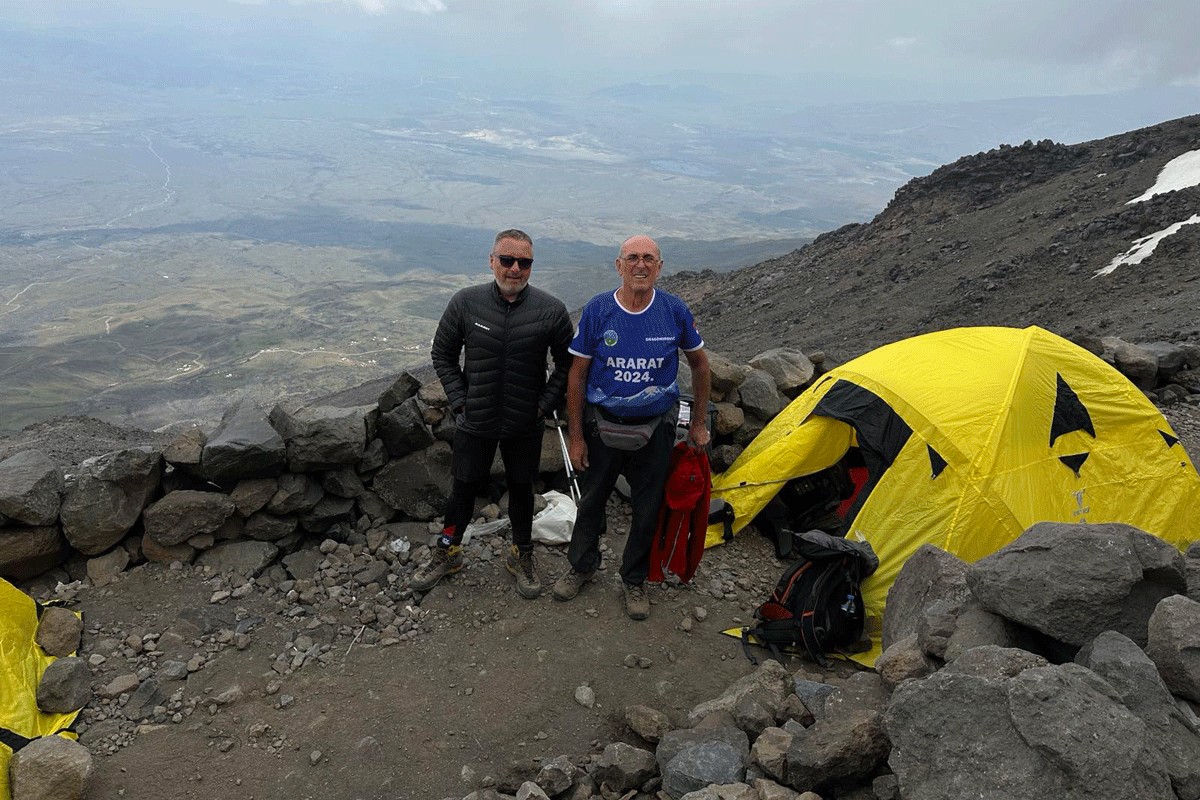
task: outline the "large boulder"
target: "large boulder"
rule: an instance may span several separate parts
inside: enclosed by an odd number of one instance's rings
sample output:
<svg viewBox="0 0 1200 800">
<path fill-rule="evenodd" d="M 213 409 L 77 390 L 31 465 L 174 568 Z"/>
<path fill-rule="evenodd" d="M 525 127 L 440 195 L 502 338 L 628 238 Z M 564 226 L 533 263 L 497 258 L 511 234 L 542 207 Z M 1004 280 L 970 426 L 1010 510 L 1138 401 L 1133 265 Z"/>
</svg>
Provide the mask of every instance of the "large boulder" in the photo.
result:
<svg viewBox="0 0 1200 800">
<path fill-rule="evenodd" d="M 35 739 L 13 754 L 9 767 L 9 786 L 13 800 L 82 800 L 86 797 L 93 772 L 92 760 L 87 748 L 74 741 L 55 735 Z"/>
<path fill-rule="evenodd" d="M 1163 599 L 1154 610 L 1149 623 L 1147 653 L 1156 665 L 1166 684 L 1173 693 L 1200 704 L 1200 604 L 1182 594 Z"/>
<path fill-rule="evenodd" d="M 1168 543 L 1125 524 L 1077 524 L 1048 522 L 1035 524 L 1011 544 L 973 564 L 966 578 L 972 593 L 985 609 L 1075 647 L 1082 646 L 1106 630 L 1119 631 L 1144 646 L 1147 623 L 1157 603 L 1163 598 L 1186 590 L 1182 554 Z"/>
<path fill-rule="evenodd" d="M 986 665 L 978 671 L 966 671 L 965 656 L 956 663 L 962 671 L 945 669 L 926 679 L 902 683 L 895 690 L 883 723 L 892 746 L 888 764 L 898 778 L 902 796 L 934 800 L 958 800 L 966 796 L 983 800 L 1038 800 L 1049 797 L 1077 800 L 1102 797 L 1136 797 L 1148 800 L 1175 800 L 1166 765 L 1144 723 L 1121 703 L 1112 687 L 1089 670 L 1076 664 L 1033 666 L 1007 676 Z"/>
<path fill-rule="evenodd" d="M 868 779 L 888 755 L 889 743 L 882 726 L 882 713 L 860 708 L 851 708 L 842 713 L 831 713 L 816 721 L 812 726 L 794 733 L 787 755 L 787 784 L 800 791 L 812 791 L 840 781 L 850 780 L 860 782 Z"/>
<path fill-rule="evenodd" d="M 443 513 L 450 489 L 450 446 L 443 442 L 437 442 L 426 449 L 390 462 L 375 475 L 372 486 L 375 493 L 393 509 L 403 512 L 413 519 L 428 521 Z"/>
<path fill-rule="evenodd" d="M 208 567 L 219 573 L 232 573 L 255 578 L 273 562 L 279 551 L 278 547 L 265 541 L 236 541 L 220 544 L 203 552 L 197 559 L 198 566 Z"/>
<path fill-rule="evenodd" d="M 158 544 L 167 547 L 178 545 L 197 535 L 215 534 L 236 511 L 235 501 L 223 493 L 182 490 L 169 493 L 145 510 L 143 517 L 145 533 Z"/>
<path fill-rule="evenodd" d="M 712 714 L 719 712 L 734 714 L 738 703 L 744 698 L 752 696 L 756 697 L 768 707 L 772 712 L 778 710 L 787 696 L 793 692 L 794 681 L 790 673 L 774 659 L 768 659 L 756 670 L 744 676 L 731 685 L 717 698 L 701 703 L 693 708 L 688 715 L 689 724 L 695 725 Z"/>
<path fill-rule="evenodd" d="M 420 406 L 416 397 L 411 397 L 398 405 L 388 412 L 381 414 L 379 422 L 379 435 L 391 457 L 399 458 L 429 446 L 435 439 L 433 432 L 426 423 Z"/>
<path fill-rule="evenodd" d="M 346 465 L 356 465 L 363 456 L 368 438 L 368 428 L 372 421 L 368 419 L 378 412 L 374 406 L 343 408 L 327 406 L 309 406 L 297 409 L 287 404 L 279 404 L 270 412 L 270 422 L 285 440 L 288 469 L 294 472 L 307 472 L 334 469 Z"/>
<path fill-rule="evenodd" d="M 40 678 L 36 692 L 37 707 L 45 714 L 67 714 L 82 709 L 91 699 L 91 672 L 86 660 L 76 657 L 64 657 L 56 659 L 47 666 Z"/>
<path fill-rule="evenodd" d="M 749 364 L 751 368 L 764 371 L 773 378 L 778 389 L 785 397 L 794 398 L 812 381 L 815 373 L 815 365 L 803 352 L 790 348 L 774 348 L 761 353 L 750 360 Z"/>
<path fill-rule="evenodd" d="M 59 527 L 0 527 L 0 578 L 11 580 L 23 580 L 40 574 L 64 561 L 70 555 L 70 546 Z"/>
<path fill-rule="evenodd" d="M 1155 747 L 1163 754 L 1173 787 L 1180 800 L 1200 800 L 1200 733 L 1183 714 L 1155 665 L 1143 650 L 1127 637 L 1112 631 L 1101 634 L 1077 654 L 1077 662 L 1092 670 L 1114 688 L 1125 706 L 1142 720 Z"/>
<path fill-rule="evenodd" d="M 762 421 L 770 420 L 786 407 L 787 401 L 779 391 L 774 378 L 766 371 L 753 369 L 748 373 L 738 390 L 742 408 Z"/>
<path fill-rule="evenodd" d="M 64 534 L 72 546 L 85 555 L 96 555 L 104 552 L 121 540 L 132 528 L 145 508 L 154 497 L 160 485 L 162 460 L 159 452 L 148 447 L 139 447 L 109 453 L 83 462 L 79 468 L 74 484 L 67 490 L 60 512 Z"/>
<path fill-rule="evenodd" d="M 35 451 L 23 451 L 0 462 L 0 514 L 18 523 L 33 526 L 50 526 L 57 522 L 64 484 L 61 469 L 42 453 Z"/>
<path fill-rule="evenodd" d="M 416 395 L 422 388 L 420 381 L 406 370 L 400 374 L 390 387 L 381 394 L 377 404 L 380 412 L 385 414 Z M 440 387 L 440 382 L 436 383 Z"/>
<path fill-rule="evenodd" d="M 264 511 L 276 515 L 281 515 L 311 511 L 324 496 L 324 491 L 316 478 L 307 475 L 294 473 L 286 473 L 278 478 L 277 489 L 266 506 Z"/>
<path fill-rule="evenodd" d="M 963 605 L 970 596 L 966 580 L 968 565 L 957 557 L 931 545 L 921 546 L 903 565 L 888 592 L 882 635 L 882 646 L 884 650 L 908 636 L 919 633 L 925 612 L 937 603 L 954 610 Z"/>
<path fill-rule="evenodd" d="M 201 458 L 201 472 L 206 478 L 223 483 L 248 478 L 277 476 L 283 471 L 286 457 L 286 450 L 283 438 L 271 425 L 262 409 L 245 402 L 237 402 L 226 411 L 220 423 L 204 445 Z"/>
</svg>

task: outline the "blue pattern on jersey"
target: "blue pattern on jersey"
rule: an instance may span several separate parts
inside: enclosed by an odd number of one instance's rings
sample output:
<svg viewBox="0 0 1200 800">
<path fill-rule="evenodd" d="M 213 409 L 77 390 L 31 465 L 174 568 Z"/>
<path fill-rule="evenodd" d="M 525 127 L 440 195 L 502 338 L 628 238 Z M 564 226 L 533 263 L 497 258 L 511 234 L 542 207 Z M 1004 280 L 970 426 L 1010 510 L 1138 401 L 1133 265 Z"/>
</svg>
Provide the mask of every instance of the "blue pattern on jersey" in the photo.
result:
<svg viewBox="0 0 1200 800">
<path fill-rule="evenodd" d="M 617 303 L 614 291 L 597 295 L 585 306 L 569 350 L 574 354 L 591 358 L 586 395 L 587 401 L 620 416 L 651 416 L 664 413 L 674 405 L 679 395 L 677 380 L 679 350 L 692 351 L 704 345 L 689 308 L 679 297 L 656 289 L 650 305 L 640 313 L 629 313 Z"/>
</svg>

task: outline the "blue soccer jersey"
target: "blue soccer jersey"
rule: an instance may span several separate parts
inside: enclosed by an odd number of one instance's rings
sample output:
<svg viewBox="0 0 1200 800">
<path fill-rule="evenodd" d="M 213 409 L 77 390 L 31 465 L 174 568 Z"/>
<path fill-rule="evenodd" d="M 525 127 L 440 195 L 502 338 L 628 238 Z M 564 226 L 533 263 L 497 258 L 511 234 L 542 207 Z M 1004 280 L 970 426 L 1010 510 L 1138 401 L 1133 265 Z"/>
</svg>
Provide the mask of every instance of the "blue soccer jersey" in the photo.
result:
<svg viewBox="0 0 1200 800">
<path fill-rule="evenodd" d="M 705 346 L 690 310 L 680 298 L 656 288 L 646 309 L 635 313 L 624 310 L 616 300 L 616 292 L 604 293 L 592 298 L 585 307 L 569 349 L 571 353 L 592 359 L 587 380 L 586 400 L 619 416 L 632 417 L 651 416 L 664 413 L 674 405 L 680 393 L 677 381 L 679 350 L 694 351 Z"/>
</svg>

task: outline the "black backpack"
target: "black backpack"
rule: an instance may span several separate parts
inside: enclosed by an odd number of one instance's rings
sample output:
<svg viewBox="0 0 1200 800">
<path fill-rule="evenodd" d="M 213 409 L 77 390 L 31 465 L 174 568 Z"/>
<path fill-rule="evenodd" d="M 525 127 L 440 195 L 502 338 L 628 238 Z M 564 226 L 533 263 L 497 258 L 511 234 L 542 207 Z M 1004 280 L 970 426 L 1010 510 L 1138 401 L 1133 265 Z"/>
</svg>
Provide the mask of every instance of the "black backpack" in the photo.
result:
<svg viewBox="0 0 1200 800">
<path fill-rule="evenodd" d="M 821 531 L 814 530 L 795 534 L 794 540 L 799 560 L 785 570 L 770 598 L 755 610 L 756 627 L 743 629 L 742 640 L 746 654 L 752 663 L 757 663 L 747 648 L 750 643 L 764 644 L 778 659 L 782 650 L 799 651 L 807 654 L 822 667 L 830 666 L 826 654 L 842 651 L 861 640 L 865 618 L 860 582 L 878 568 L 878 560 L 869 544 L 831 536 Z"/>
</svg>

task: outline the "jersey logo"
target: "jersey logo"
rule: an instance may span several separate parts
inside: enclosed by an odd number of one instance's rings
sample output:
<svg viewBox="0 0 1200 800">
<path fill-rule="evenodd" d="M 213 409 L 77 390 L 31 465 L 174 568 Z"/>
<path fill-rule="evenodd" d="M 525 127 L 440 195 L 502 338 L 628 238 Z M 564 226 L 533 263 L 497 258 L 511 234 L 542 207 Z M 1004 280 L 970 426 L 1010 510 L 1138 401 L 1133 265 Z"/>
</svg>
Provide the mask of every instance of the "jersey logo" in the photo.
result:
<svg viewBox="0 0 1200 800">
<path fill-rule="evenodd" d="M 664 336 L 660 337 L 646 337 L 643 341 L 649 342 L 653 342 L 674 341 L 675 337 L 671 336 Z"/>
<path fill-rule="evenodd" d="M 603 340 L 606 346 L 613 347 L 617 345 L 618 341 L 618 336 L 616 331 L 609 329 L 603 333 Z"/>
</svg>

